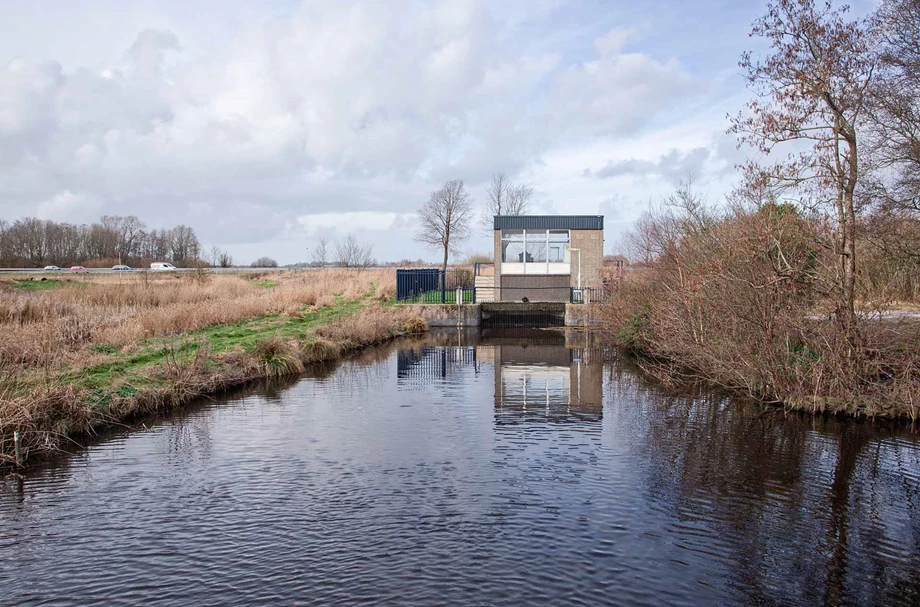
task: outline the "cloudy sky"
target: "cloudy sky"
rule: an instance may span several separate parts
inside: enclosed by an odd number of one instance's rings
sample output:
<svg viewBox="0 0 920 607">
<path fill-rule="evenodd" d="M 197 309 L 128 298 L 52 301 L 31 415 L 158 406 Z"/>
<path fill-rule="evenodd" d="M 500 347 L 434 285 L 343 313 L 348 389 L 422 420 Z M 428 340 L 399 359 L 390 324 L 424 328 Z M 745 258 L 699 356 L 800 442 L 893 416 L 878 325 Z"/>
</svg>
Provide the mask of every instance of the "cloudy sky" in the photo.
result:
<svg viewBox="0 0 920 607">
<path fill-rule="evenodd" d="M 137 215 L 150 227 L 193 226 L 204 244 L 226 247 L 242 263 L 266 254 L 286 263 L 310 259 L 308 248 L 319 233 L 333 238 L 352 232 L 373 244 L 380 260 L 439 256 L 414 242 L 415 211 L 445 179 L 464 179 L 476 203 L 483 203 L 490 174 L 499 171 L 536 188 L 535 212 L 606 215 L 608 249 L 650 201 L 664 196 L 681 176 L 694 171 L 703 190 L 718 198 L 734 180 L 733 166 L 745 156 L 725 133 L 727 113 L 736 113 L 748 97 L 737 63 L 741 51 L 758 47 L 747 35 L 751 21 L 764 10 L 764 1 L 463 0 L 358 2 L 314 0 L 82 0 L 0 0 L 0 219 L 34 216 L 83 224 L 104 214 Z M 487 238 L 478 235 L 464 246 L 466 252 L 489 250 Z"/>
</svg>

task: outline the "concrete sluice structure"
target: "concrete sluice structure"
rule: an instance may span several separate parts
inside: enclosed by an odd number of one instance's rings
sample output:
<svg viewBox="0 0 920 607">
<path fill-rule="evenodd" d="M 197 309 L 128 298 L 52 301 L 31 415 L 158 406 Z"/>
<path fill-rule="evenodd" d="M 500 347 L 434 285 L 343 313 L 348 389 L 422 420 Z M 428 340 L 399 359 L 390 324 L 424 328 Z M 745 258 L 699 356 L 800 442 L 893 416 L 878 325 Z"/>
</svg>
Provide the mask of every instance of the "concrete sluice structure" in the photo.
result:
<svg viewBox="0 0 920 607">
<path fill-rule="evenodd" d="M 560 327 L 566 325 L 566 304 L 546 302 L 538 303 L 495 302 L 480 304 L 480 326 L 487 327 Z"/>
</svg>

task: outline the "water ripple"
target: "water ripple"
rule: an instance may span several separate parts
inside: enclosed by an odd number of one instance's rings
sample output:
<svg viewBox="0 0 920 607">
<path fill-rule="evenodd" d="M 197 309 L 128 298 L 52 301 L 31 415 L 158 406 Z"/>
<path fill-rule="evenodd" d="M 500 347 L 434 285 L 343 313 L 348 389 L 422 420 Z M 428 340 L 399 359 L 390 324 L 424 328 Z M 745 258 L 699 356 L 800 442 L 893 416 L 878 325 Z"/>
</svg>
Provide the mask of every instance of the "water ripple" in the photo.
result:
<svg viewBox="0 0 920 607">
<path fill-rule="evenodd" d="M 645 382 L 620 361 L 605 363 L 542 339 L 539 346 L 504 341 L 461 350 L 417 343 L 385 355 L 343 364 L 330 375 L 302 379 L 286 389 L 205 404 L 142 432 L 121 434 L 29 475 L 21 490 L 10 481 L 0 486 L 0 586 L 9 605 L 276 605 L 382 604 L 393 605 L 872 605 L 920 604 L 920 444 L 907 428 L 772 414 L 733 403 L 716 394 L 670 395 Z"/>
</svg>

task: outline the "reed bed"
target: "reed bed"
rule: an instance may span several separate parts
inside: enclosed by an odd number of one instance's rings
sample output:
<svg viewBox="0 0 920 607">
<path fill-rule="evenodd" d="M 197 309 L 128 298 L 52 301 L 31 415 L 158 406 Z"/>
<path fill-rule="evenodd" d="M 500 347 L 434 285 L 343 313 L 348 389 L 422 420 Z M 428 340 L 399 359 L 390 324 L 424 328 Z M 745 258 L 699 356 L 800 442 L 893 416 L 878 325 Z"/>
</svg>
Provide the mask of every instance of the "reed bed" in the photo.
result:
<svg viewBox="0 0 920 607">
<path fill-rule="evenodd" d="M 100 427 L 175 406 L 201 395 L 256 379 L 301 373 L 307 365 L 336 359 L 349 352 L 403 335 L 427 330 L 425 323 L 407 311 L 384 306 L 395 291 L 394 273 L 383 270 L 326 270 L 292 273 L 269 273 L 262 275 L 183 275 L 122 277 L 102 276 L 59 281 L 37 290 L 19 280 L 0 284 L 0 465 L 14 462 L 13 433 L 19 429 L 26 458 L 58 450 L 69 438 L 93 432 Z"/>
<path fill-rule="evenodd" d="M 355 271 L 330 269 L 293 274 L 268 274 L 255 276 L 219 275 L 138 276 L 128 279 L 106 275 L 81 280 L 61 281 L 53 288 L 37 291 L 7 285 L 0 287 L 0 359 L 15 366 L 25 367 L 66 362 L 92 345 L 122 346 L 148 338 L 179 335 L 211 326 L 229 324 L 266 315 L 281 313 L 298 314 L 306 307 L 331 306 L 338 300 L 354 300 L 367 296 L 383 300 L 396 287 L 392 273 L 382 270 Z"/>
</svg>

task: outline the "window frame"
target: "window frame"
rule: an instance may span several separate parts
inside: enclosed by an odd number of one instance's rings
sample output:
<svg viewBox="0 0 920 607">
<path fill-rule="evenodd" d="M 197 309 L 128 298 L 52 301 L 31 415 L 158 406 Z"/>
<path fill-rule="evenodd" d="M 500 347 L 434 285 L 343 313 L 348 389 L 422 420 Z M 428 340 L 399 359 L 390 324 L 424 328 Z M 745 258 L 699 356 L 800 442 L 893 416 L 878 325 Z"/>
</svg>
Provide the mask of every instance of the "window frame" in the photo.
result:
<svg viewBox="0 0 920 607">
<path fill-rule="evenodd" d="M 558 266 L 566 265 L 570 274 L 570 261 L 567 257 L 571 242 L 571 230 L 553 229 L 530 230 L 524 229 L 502 229 L 500 237 L 501 265 L 521 265 L 520 274 L 527 274 L 528 266 L 535 268 L 543 265 L 543 271 L 534 273 L 547 275 L 560 273 Z M 526 246 L 530 243 L 542 247 L 542 261 L 528 261 L 528 251 Z M 513 244 L 522 246 L 523 252 L 516 255 L 519 260 L 509 260 L 506 255 L 508 247 Z M 561 244 L 561 259 L 552 261 L 550 251 L 554 248 L 559 249 Z M 557 272 L 550 272 L 550 265 L 556 266 Z M 543 238 L 532 238 L 540 234 Z"/>
</svg>

